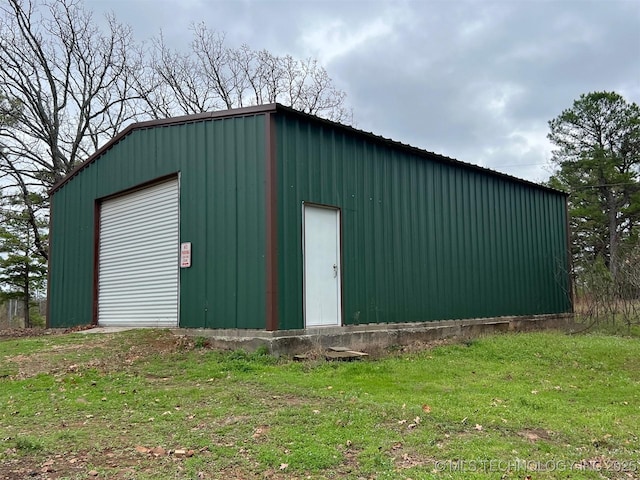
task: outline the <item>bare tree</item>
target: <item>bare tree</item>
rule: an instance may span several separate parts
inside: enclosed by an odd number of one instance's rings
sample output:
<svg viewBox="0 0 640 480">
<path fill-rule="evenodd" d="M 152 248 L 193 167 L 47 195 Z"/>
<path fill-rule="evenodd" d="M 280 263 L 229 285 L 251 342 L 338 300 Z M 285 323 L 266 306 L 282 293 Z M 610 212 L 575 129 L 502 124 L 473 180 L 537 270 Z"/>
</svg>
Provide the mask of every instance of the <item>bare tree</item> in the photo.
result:
<svg viewBox="0 0 640 480">
<path fill-rule="evenodd" d="M 62 179 L 135 116 L 133 101 L 139 96 L 132 86 L 132 75 L 142 66 L 140 50 L 136 50 L 129 27 L 123 26 L 112 15 L 106 18 L 106 28 L 101 30 L 78 0 L 7 0 L 0 5 L 0 166 L 0 179 L 4 198 L 7 194 L 24 200 L 19 215 L 31 228 L 30 238 L 38 255 L 48 260 L 48 247 L 43 224 L 48 206 L 47 189 Z"/>
<path fill-rule="evenodd" d="M 338 121 L 350 121 L 350 114 L 344 107 L 345 94 L 334 86 L 326 71 L 311 59 L 301 61 L 289 56 L 277 57 L 264 50 L 256 52 L 245 45 L 238 48 L 226 47 L 224 35 L 210 31 L 204 24 L 192 26 L 193 37 L 188 52 L 179 52 L 171 49 L 160 35 L 151 41 L 148 52 L 134 42 L 130 28 L 118 22 L 113 15 L 106 16 L 106 25 L 100 26 L 79 0 L 6 0 L 0 4 L 0 186 L 10 194 L 25 199 L 23 214 L 32 226 L 32 237 L 37 251 L 44 260 L 48 258 L 47 246 L 42 234 L 42 213 L 48 208 L 46 191 L 62 179 L 131 121 L 149 118 L 160 118 L 278 101 L 297 109 Z"/>
<path fill-rule="evenodd" d="M 132 76 L 141 66 L 139 52 L 133 43 L 130 28 L 118 23 L 113 16 L 107 16 L 107 28 L 102 30 L 94 21 L 90 12 L 86 11 L 78 0 L 44 0 L 40 5 L 31 0 L 6 0 L 0 7 L 0 78 L 2 94 L 17 101 L 20 107 L 11 120 L 11 127 L 0 131 L 0 141 L 6 148 L 1 167 L 4 173 L 20 177 L 23 184 L 49 187 L 62 178 L 136 115 L 131 103 L 139 95 L 132 87 Z"/>
<path fill-rule="evenodd" d="M 313 59 L 298 60 L 289 55 L 282 57 L 274 55 L 265 50 L 255 51 L 245 44 L 236 49 L 226 45 L 224 35 L 210 30 L 204 24 L 192 25 L 192 39 L 188 52 L 179 52 L 167 46 L 161 34 L 152 41 L 147 70 L 144 76 L 138 77 L 139 94 L 143 97 L 150 115 L 159 118 L 175 115 L 199 113 L 207 111 L 278 102 L 307 113 L 342 122 L 352 122 L 351 112 L 345 107 L 346 94 L 335 87 L 326 70 Z"/>
</svg>

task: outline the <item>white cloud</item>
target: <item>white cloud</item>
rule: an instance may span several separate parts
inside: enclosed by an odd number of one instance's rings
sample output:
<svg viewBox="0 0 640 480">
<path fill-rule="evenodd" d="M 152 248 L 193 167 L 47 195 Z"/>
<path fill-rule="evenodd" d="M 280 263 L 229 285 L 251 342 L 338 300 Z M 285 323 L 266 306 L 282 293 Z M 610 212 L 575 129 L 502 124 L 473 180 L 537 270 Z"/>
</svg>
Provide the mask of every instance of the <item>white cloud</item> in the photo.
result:
<svg viewBox="0 0 640 480">
<path fill-rule="evenodd" d="M 398 29 L 409 21 L 405 10 L 400 8 L 393 8 L 378 12 L 369 18 L 365 15 L 359 16 L 358 22 L 351 18 L 339 18 L 334 17 L 330 20 L 322 16 L 318 18 L 311 24 L 305 26 L 305 31 L 300 38 L 303 48 L 316 58 L 325 66 L 340 58 L 346 57 L 361 49 L 370 49 L 387 42 L 393 42 Z"/>
<path fill-rule="evenodd" d="M 390 34 L 392 30 L 390 25 L 386 23 L 381 19 L 377 19 L 374 21 L 361 26 L 355 29 L 342 20 L 334 20 L 328 23 L 322 23 L 309 31 L 307 34 L 302 37 L 302 41 L 306 49 L 313 53 L 319 60 L 322 64 L 327 65 L 337 58 L 343 56 L 347 55 L 352 51 L 375 39 L 384 37 Z"/>
</svg>

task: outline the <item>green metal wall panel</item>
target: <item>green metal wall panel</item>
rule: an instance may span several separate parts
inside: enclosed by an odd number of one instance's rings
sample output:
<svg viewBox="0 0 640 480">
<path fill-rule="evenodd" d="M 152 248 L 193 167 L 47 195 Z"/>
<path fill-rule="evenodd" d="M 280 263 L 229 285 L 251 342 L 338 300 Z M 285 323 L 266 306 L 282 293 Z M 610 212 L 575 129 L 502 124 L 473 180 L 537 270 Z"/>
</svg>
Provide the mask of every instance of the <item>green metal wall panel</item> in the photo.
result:
<svg viewBox="0 0 640 480">
<path fill-rule="evenodd" d="M 339 207 L 342 212 L 342 254 L 343 316 L 345 324 L 423 321 L 567 312 L 571 310 L 567 269 L 565 197 L 561 194 L 462 166 L 438 160 L 437 156 L 423 155 L 344 129 L 288 113 L 280 113 L 277 118 L 279 289 L 280 329 L 303 328 L 302 203 L 311 202 Z"/>
<path fill-rule="evenodd" d="M 93 231 L 93 205 L 89 204 L 90 208 L 74 207 L 72 198 L 64 191 L 52 198 L 51 212 L 67 210 L 73 212 L 73 215 L 60 215 L 56 217 L 51 216 L 51 226 L 49 270 L 58 272 L 56 279 L 50 276 L 48 298 L 50 313 L 48 320 L 51 327 L 66 327 L 85 324 L 90 322 L 92 309 L 93 296 L 92 292 L 93 278 L 92 274 L 86 276 L 83 271 L 85 265 L 93 266 L 93 242 L 82 245 L 66 240 L 69 236 L 66 232 L 71 231 L 75 232 L 78 225 L 80 230 L 79 235 L 83 235 L 85 230 Z M 54 313 L 54 306 L 66 305 L 65 310 Z M 81 279 L 77 283 L 74 279 Z M 67 288 L 62 289 L 64 283 Z"/>
<path fill-rule="evenodd" d="M 180 271 L 180 325 L 184 327 L 223 328 L 264 328 L 265 296 L 265 233 L 264 215 L 265 115 L 260 115 L 207 120 L 183 124 L 134 130 L 56 192 L 52 199 L 52 228 L 50 290 L 50 326 L 58 327 L 86 324 L 92 321 L 94 237 L 94 204 L 96 199 L 111 195 L 164 176 L 180 173 L 180 240 L 192 242 L 192 267 Z"/>
</svg>

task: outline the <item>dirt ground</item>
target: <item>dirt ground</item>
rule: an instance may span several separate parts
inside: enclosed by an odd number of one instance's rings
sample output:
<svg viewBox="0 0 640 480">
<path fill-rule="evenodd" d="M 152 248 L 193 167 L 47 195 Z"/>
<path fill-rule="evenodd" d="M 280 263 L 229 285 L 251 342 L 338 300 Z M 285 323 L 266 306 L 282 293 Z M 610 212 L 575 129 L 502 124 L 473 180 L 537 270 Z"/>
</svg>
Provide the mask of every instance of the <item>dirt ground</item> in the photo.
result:
<svg viewBox="0 0 640 480">
<path fill-rule="evenodd" d="M 91 325 L 82 326 L 69 328 L 55 328 L 51 329 L 37 328 L 22 328 L 0 329 L 0 338 L 9 337 L 19 338 L 26 337 L 35 337 L 47 335 L 58 335 L 76 332 L 95 328 Z"/>
<path fill-rule="evenodd" d="M 110 472 L 107 478 L 119 479 L 136 479 L 136 472 L 156 471 L 160 462 L 167 471 L 174 470 L 178 479 L 186 456 L 172 451 L 164 451 L 160 453 L 154 450 L 139 452 L 106 450 L 98 454 L 80 451 L 70 457 L 66 455 L 38 456 L 19 456 L 14 447 L 4 451 L 5 457 L 0 463 L 0 479 L 27 479 L 50 480 L 68 478 L 106 478 L 95 469 L 105 469 Z M 41 373 L 57 374 L 76 371 L 82 367 L 95 368 L 102 371 L 108 371 L 132 364 L 137 359 L 158 351 L 170 352 L 180 348 L 193 348 L 188 339 L 171 335 L 162 332 L 143 344 L 128 345 L 122 350 L 112 349 L 109 344 L 114 341 L 110 335 L 100 336 L 91 343 L 94 348 L 108 348 L 112 354 L 107 358 L 89 359 L 80 363 L 71 355 L 67 358 L 62 358 L 53 365 L 49 362 L 50 350 L 45 354 L 35 353 L 31 355 L 7 358 L 20 366 L 15 378 L 28 378 Z M 0 329 L 0 348 L 3 341 L 9 341 L 13 338 L 26 338 L 68 334 L 93 328 L 89 326 L 64 329 L 44 329 L 40 328 L 26 329 Z M 57 352 L 70 353 L 85 347 L 78 345 L 65 345 L 52 348 Z M 209 456 L 209 451 L 194 452 L 199 456 Z"/>
</svg>

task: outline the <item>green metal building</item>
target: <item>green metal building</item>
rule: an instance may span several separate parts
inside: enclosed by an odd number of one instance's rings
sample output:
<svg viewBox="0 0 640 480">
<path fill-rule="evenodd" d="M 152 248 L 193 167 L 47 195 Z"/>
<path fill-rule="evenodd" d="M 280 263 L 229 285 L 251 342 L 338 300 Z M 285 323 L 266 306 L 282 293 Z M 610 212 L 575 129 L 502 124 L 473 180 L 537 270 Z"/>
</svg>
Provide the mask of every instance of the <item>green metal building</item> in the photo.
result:
<svg viewBox="0 0 640 480">
<path fill-rule="evenodd" d="M 52 189 L 48 325 L 61 328 L 92 323 L 102 325 L 177 326 L 190 328 L 285 330 L 330 325 L 413 322 L 562 313 L 571 312 L 566 196 L 558 191 L 428 152 L 275 104 L 132 124 Z"/>
</svg>

